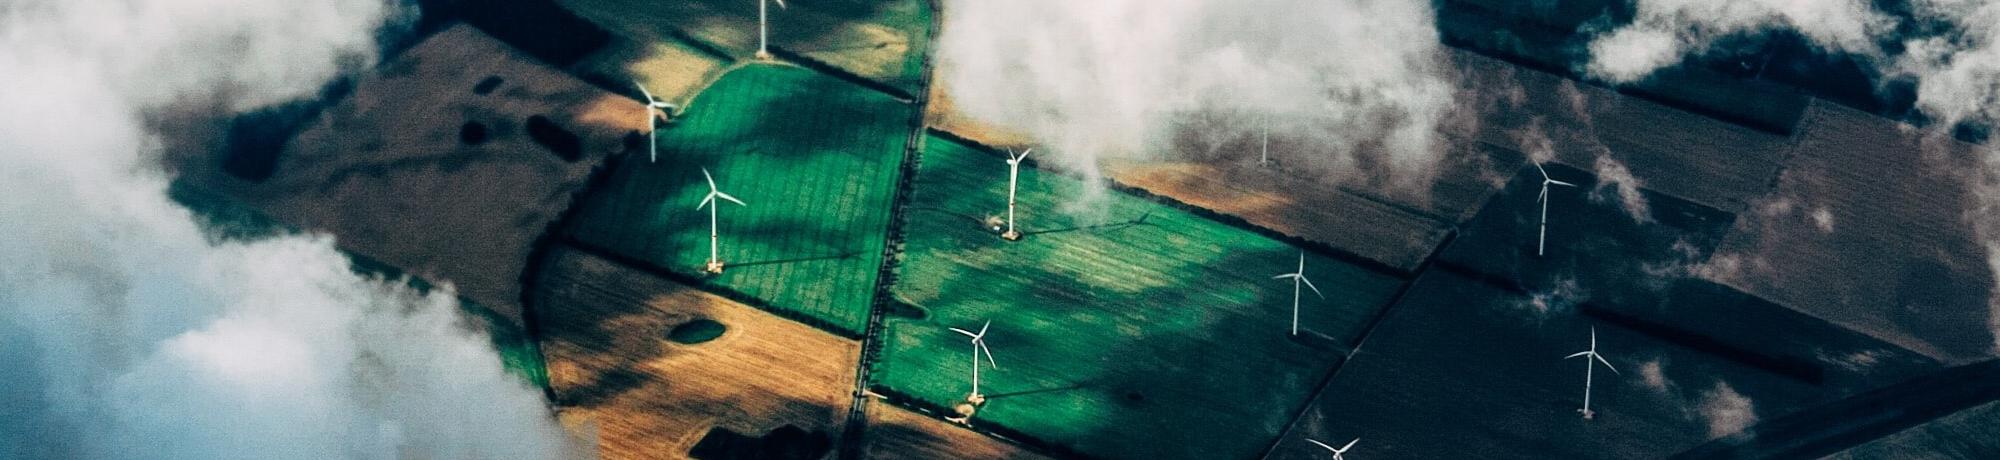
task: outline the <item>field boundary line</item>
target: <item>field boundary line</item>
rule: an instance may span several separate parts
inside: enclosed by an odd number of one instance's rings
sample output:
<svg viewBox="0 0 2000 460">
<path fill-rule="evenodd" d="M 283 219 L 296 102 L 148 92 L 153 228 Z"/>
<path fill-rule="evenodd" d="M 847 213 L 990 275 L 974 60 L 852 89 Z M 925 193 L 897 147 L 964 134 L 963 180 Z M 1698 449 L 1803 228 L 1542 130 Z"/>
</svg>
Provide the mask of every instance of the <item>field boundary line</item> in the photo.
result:
<svg viewBox="0 0 2000 460">
<path fill-rule="evenodd" d="M 1197 217 L 1249 232 L 1332 259 L 1355 265 L 1367 270 L 1408 281 L 1414 279 L 1423 266 L 1408 271 L 1323 242 L 1292 235 L 1252 223 L 1240 217 L 1188 203 L 1107 178 L 1100 184 L 1109 189 L 1148 202 L 1191 213 Z M 1001 154 L 991 146 L 942 129 L 927 128 L 930 133 L 996 158 L 1003 158 Z M 1057 175 L 1085 182 L 1090 182 L 1078 173 L 1040 167 L 1036 159 L 1028 158 L 1023 164 L 1041 173 Z M 1420 214 L 1411 213 L 1416 218 L 1439 223 L 1448 235 L 1453 231 L 1449 223 Z M 1339 193 L 1354 194 L 1340 188 Z M 1402 213 L 1400 208 L 1391 208 Z"/>
<path fill-rule="evenodd" d="M 819 329 L 845 339 L 856 340 L 861 338 L 858 331 L 849 331 L 828 321 L 808 316 L 804 313 L 781 309 L 770 302 L 696 276 L 681 273 L 649 261 L 621 254 L 609 249 L 579 240 L 573 236 L 565 235 L 562 239 L 563 244 L 575 250 L 598 257 L 696 289 L 770 313 L 774 315 Z"/>
<path fill-rule="evenodd" d="M 885 328 L 885 316 L 891 302 L 903 243 L 904 209 L 912 193 L 924 146 L 925 124 L 929 91 L 933 78 L 934 48 L 940 21 L 939 1 L 923 0 L 930 10 L 918 93 L 899 97 L 894 93 L 884 92 L 914 107 L 906 127 L 908 131 L 894 191 L 891 196 L 889 217 L 883 233 L 884 245 L 866 321 L 861 332 L 859 353 L 849 409 L 836 449 L 836 459 L 865 459 L 866 430 L 868 424 L 867 409 L 873 368 L 883 346 L 880 337 Z M 846 80 L 859 75 L 832 73 L 836 78 Z M 789 57 L 804 57 L 780 48 L 778 52 Z M 862 84 L 866 88 L 881 90 L 875 86 Z M 823 65 L 816 60 L 802 60 Z M 826 74 L 824 70 L 807 67 Z"/>
</svg>

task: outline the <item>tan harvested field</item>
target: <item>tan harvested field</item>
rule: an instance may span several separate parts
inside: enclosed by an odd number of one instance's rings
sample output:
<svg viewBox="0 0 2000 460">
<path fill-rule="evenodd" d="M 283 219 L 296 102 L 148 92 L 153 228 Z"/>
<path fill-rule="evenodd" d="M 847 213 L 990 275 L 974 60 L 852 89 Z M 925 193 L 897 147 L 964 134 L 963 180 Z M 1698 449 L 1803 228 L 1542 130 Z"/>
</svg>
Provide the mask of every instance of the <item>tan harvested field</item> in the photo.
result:
<svg viewBox="0 0 2000 460">
<path fill-rule="evenodd" d="M 553 389 L 565 424 L 593 431 L 603 458 L 683 458 L 715 426 L 754 437 L 786 425 L 823 433 L 837 441 L 850 406 L 860 344 L 690 287 L 574 250 L 554 250 L 535 288 L 536 309 Z M 681 344 L 666 337 L 676 326 L 700 319 L 715 320 L 728 328 L 721 336 L 704 343 Z"/>
<path fill-rule="evenodd" d="M 941 79 L 934 79 L 930 87 L 925 116 L 927 126 L 991 147 L 1025 147 L 1033 144 L 1034 140 L 1024 133 L 1012 131 L 990 122 L 980 120 L 956 109 L 951 98 L 947 80 Z M 944 70 L 938 69 L 933 71 L 942 75 Z"/>
<path fill-rule="evenodd" d="M 867 78 L 910 89 L 921 76 L 913 74 L 907 60 L 915 44 L 921 44 L 923 23 L 887 24 L 872 22 L 871 12 L 829 10 L 817 5 L 796 5 L 782 10 L 774 2 L 770 8 L 770 45 L 797 53 Z M 720 48 L 739 57 L 749 57 L 756 49 L 758 41 L 757 1 L 747 0 L 721 0 L 662 2 L 639 0 L 557 0 L 561 5 L 580 16 L 619 34 L 640 40 L 667 41 L 677 31 Z M 924 8 L 919 0 L 872 2 L 877 8 L 898 9 L 891 16 L 912 14 L 911 9 Z"/>
<path fill-rule="evenodd" d="M 1476 139 L 1520 152 L 1534 152 L 1527 133 L 1537 128 L 1550 142 L 1556 161 L 1590 172 L 1598 156 L 1607 154 L 1624 165 L 1650 189 L 1730 212 L 1745 210 L 1750 201 L 1768 192 L 1792 146 L 1790 139 L 1669 107 L 1601 87 L 1581 83 L 1454 48 L 1450 54 L 1467 81 L 1462 84 L 1483 96 Z"/>
<path fill-rule="evenodd" d="M 642 83 L 655 97 L 684 107 L 695 93 L 720 74 L 727 64 L 719 58 L 702 52 L 678 41 L 669 39 L 645 38 L 633 39 L 619 34 L 606 46 L 573 65 L 571 71 L 581 75 L 600 75 L 610 82 L 623 83 L 631 80 Z"/>
<path fill-rule="evenodd" d="M 1405 271 L 1414 271 L 1448 234 L 1447 224 L 1355 195 L 1324 184 L 1269 169 L 1225 163 L 1214 164 L 1194 162 L 1140 162 L 1107 159 L 1104 171 L 1112 180 L 1195 206 L 1245 219 L 1254 225 L 1333 246 Z"/>
<path fill-rule="evenodd" d="M 200 185 L 234 197 L 294 226 L 333 233 L 342 247 L 430 280 L 453 283 L 461 294 L 517 322 L 520 318 L 520 277 L 535 239 L 565 211 L 590 174 L 608 155 L 625 152 L 624 138 L 643 129 L 643 107 L 634 100 L 610 94 L 532 59 L 473 28 L 461 25 L 438 33 L 359 80 L 354 93 L 306 124 L 284 149 L 273 175 L 263 183 L 250 183 L 214 171 L 188 175 Z M 567 161 L 531 139 L 525 127 L 532 116 L 543 116 L 577 137 L 579 150 L 576 161 Z M 475 146 L 461 141 L 461 128 L 470 121 L 484 125 L 487 139 Z M 499 79 L 487 94 L 478 94 L 474 89 L 490 77 Z"/>
<path fill-rule="evenodd" d="M 1799 128 L 1797 154 L 1790 160 L 1776 191 L 1742 214 L 1716 254 L 1711 277 L 1751 293 L 1945 361 L 1962 361 L 1988 354 L 1994 342 L 1988 323 L 1988 294 L 1994 283 L 1982 246 L 1964 215 L 1973 199 L 1959 175 L 1972 168 L 1970 146 L 1950 139 L 1923 139 L 1920 132 L 1894 122 L 1826 102 L 1815 102 Z M 1925 144 L 1950 154 L 1921 155 Z"/>
<path fill-rule="evenodd" d="M 869 420 L 865 437 L 864 458 L 883 460 L 921 460 L 944 459 L 986 460 L 1030 460 L 1047 458 L 1012 444 L 977 433 L 965 427 L 871 399 L 867 410 Z"/>
</svg>

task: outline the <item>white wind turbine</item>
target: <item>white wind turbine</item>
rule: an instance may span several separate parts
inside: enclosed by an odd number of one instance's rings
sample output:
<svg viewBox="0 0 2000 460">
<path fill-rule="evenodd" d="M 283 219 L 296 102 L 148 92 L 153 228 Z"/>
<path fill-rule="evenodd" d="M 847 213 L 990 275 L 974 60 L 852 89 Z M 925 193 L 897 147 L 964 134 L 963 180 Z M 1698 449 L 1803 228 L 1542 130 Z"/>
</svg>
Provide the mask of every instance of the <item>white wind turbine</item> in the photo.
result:
<svg viewBox="0 0 2000 460">
<path fill-rule="evenodd" d="M 1586 375 L 1586 386 L 1583 406 L 1579 411 L 1585 419 L 1593 419 L 1594 413 L 1589 408 L 1591 395 L 1593 372 L 1596 364 L 1601 363 L 1615 374 L 1619 373 L 1597 350 L 1597 343 L 1594 326 L 1591 329 L 1589 350 L 1566 356 L 1565 359 L 1581 357 L 1586 357 L 1587 370 Z"/>
<path fill-rule="evenodd" d="M 1301 286 L 1309 288 L 1323 299 L 1325 295 L 1305 277 L 1304 270 L 1305 253 L 1301 251 L 1297 272 L 1278 275 L 1272 279 L 1294 279 L 1294 302 L 1292 312 L 1292 322 L 1291 331 L 1292 335 L 1297 335 L 1298 328 L 1300 298 L 1302 294 Z"/>
<path fill-rule="evenodd" d="M 1016 194 L 1019 168 L 1023 160 L 1032 152 L 1031 148 L 1016 154 L 1009 148 L 1007 161 L 1010 168 L 1007 210 L 1007 229 L 1001 234 L 1002 238 L 1009 240 L 1017 240 L 1022 236 L 1015 228 L 1015 216 Z"/>
<path fill-rule="evenodd" d="M 1332 458 L 1335 460 L 1344 460 L 1343 454 L 1358 442 L 1359 438 L 1355 438 L 1341 448 L 1335 448 L 1329 445 L 1313 439 L 1306 439 L 1307 441 L 1326 449 L 1332 452 Z"/>
<path fill-rule="evenodd" d="M 1547 224 L 1547 212 L 1550 186 L 1557 185 L 1575 187 L 1575 184 L 1552 179 L 1538 162 L 1532 162 L 1544 179 L 1537 199 L 1541 203 L 1540 232 L 1538 237 L 1537 256 L 1542 256 L 1544 252 Z"/>
<path fill-rule="evenodd" d="M 743 206 L 748 206 L 744 202 L 730 195 L 720 191 L 709 172 L 703 167 L 702 172 L 711 191 L 696 208 L 708 207 L 711 212 L 711 255 L 706 266 L 706 272 L 718 274 L 722 272 L 723 264 L 719 259 L 719 241 L 717 229 L 717 209 L 719 205 L 717 199 L 727 200 Z"/>
<path fill-rule="evenodd" d="M 984 339 L 991 322 L 990 320 L 985 322 L 977 333 L 954 327 L 949 329 L 969 337 L 973 348 L 971 357 L 972 371 L 972 389 L 967 401 L 975 405 L 983 403 L 985 397 L 979 393 L 980 376 L 979 369 L 979 358 L 982 353 L 986 356 L 987 362 L 997 369 L 997 363 L 993 359 Z"/>
<path fill-rule="evenodd" d="M 640 82 L 634 81 L 635 86 L 640 90 L 647 100 L 647 115 L 649 127 L 648 135 L 649 161 L 657 162 L 656 130 L 659 117 L 654 116 L 656 111 L 663 116 L 671 116 L 671 112 L 675 107 L 669 103 L 658 99 L 647 90 Z"/>
<path fill-rule="evenodd" d="M 771 59 L 771 55 L 768 51 L 767 43 L 768 39 L 768 5 L 771 1 L 775 1 L 782 8 L 787 8 L 783 0 L 759 0 L 759 48 L 755 55 L 756 59 L 767 60 Z"/>
<path fill-rule="evenodd" d="M 1269 166 L 1268 152 L 1269 136 L 1269 123 L 1268 118 L 1263 121 L 1260 145 L 1260 166 Z"/>
</svg>

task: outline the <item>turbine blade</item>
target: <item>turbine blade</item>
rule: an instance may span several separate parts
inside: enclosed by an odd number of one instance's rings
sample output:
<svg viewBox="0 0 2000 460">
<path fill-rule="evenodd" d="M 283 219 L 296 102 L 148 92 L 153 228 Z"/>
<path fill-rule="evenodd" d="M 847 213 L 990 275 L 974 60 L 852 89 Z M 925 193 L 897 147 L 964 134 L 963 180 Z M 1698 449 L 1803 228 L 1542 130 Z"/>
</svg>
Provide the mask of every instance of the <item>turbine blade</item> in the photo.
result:
<svg viewBox="0 0 2000 460">
<path fill-rule="evenodd" d="M 1355 438 L 1345 445 L 1339 450 L 1343 452 L 1350 448 L 1358 442 L 1360 438 Z"/>
<path fill-rule="evenodd" d="M 697 207 L 696 210 L 702 209 L 707 206 L 713 201 L 715 196 L 715 192 L 710 192 L 712 193 L 705 197 Z"/>
<path fill-rule="evenodd" d="M 712 176 L 706 168 L 702 166 L 701 170 L 712 192 L 714 192 L 718 189 Z"/>
<path fill-rule="evenodd" d="M 986 333 L 991 323 L 990 319 L 984 323 L 979 331 L 978 336 L 983 337 Z"/>
<path fill-rule="evenodd" d="M 1538 194 L 1536 202 L 1546 201 L 1548 194 L 1548 187 L 1545 183 Z"/>
<path fill-rule="evenodd" d="M 1313 285 L 1308 278 L 1305 277 L 1301 274 L 1297 279 L 1303 283 L 1307 287 L 1311 289 L 1314 293 L 1323 299 L 1325 298 L 1324 294 Z"/>
<path fill-rule="evenodd" d="M 962 329 L 953 327 L 947 329 L 971 337 L 977 337 L 976 335 L 969 331 Z"/>
<path fill-rule="evenodd" d="M 1593 353 L 1589 351 L 1583 351 L 1585 352 L 1580 352 L 1570 355 L 1564 357 L 1564 359 L 1570 359 L 1583 356 L 1587 356 Z"/>
<path fill-rule="evenodd" d="M 634 81 L 634 85 L 640 90 L 646 99 L 648 103 L 652 103 L 656 102 L 656 97 L 655 99 L 648 90 L 640 82 Z"/>
<path fill-rule="evenodd" d="M 1559 185 L 1566 186 L 1575 187 L 1576 185 L 1572 183 L 1556 180 L 1548 180 L 1548 183 L 1555 185 Z"/>
<path fill-rule="evenodd" d="M 727 194 L 716 190 L 713 194 L 721 198 L 738 204 L 743 206 L 747 206 L 747 204 L 733 196 Z"/>
<path fill-rule="evenodd" d="M 1545 179 L 1549 181 L 1550 177 L 1546 171 L 1538 161 L 1531 161 L 1531 162 Z"/>
<path fill-rule="evenodd" d="M 779 7 L 783 8 L 787 8 L 787 7 L 783 0 L 775 0 L 775 1 Z"/>
<path fill-rule="evenodd" d="M 1591 356 L 1604 365 L 1615 374 L 1619 374 L 1615 367 L 1610 364 L 1601 354 L 1597 354 L 1593 353 Z"/>
<path fill-rule="evenodd" d="M 987 346 L 983 340 L 979 345 L 979 349 L 984 353 L 992 367 L 992 368 L 998 369 L 997 363 L 990 352 L 990 347 Z"/>
<path fill-rule="evenodd" d="M 1336 449 L 1331 446 L 1316 440 L 1310 439 L 1305 439 L 1309 442 L 1319 446 L 1328 450 L 1338 452 L 1338 449 Z"/>
<path fill-rule="evenodd" d="M 1271 279 L 1277 280 L 1275 279 L 1284 279 L 1303 276 L 1301 274 L 1295 273 L 1286 273 L 1288 274 L 1283 274 L 1275 276 Z"/>
<path fill-rule="evenodd" d="M 1596 350 L 1597 340 L 1597 335 L 1596 337 L 1594 326 L 1590 327 L 1590 350 L 1594 352 Z"/>
</svg>

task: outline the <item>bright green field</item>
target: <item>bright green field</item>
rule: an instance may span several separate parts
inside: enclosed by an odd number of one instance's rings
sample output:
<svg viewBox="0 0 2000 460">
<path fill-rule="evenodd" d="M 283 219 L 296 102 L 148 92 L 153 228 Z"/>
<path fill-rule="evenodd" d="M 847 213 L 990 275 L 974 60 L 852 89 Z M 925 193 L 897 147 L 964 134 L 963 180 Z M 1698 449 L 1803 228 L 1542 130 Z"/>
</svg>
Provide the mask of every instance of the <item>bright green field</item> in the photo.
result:
<svg viewBox="0 0 2000 460">
<path fill-rule="evenodd" d="M 1302 307 L 1302 330 L 1334 337 L 1337 346 L 1306 346 L 1289 338 L 1292 284 L 1270 277 L 1295 270 L 1300 250 L 1257 234 L 1114 191 L 1101 204 L 1106 221 L 1094 228 L 1057 208 L 1079 196 L 1083 184 L 1073 178 L 1023 168 L 1018 201 L 1024 240 L 1008 243 L 978 226 L 979 218 L 1004 212 L 1007 167 L 1001 158 L 937 137 L 930 137 L 906 214 L 907 245 L 894 292 L 898 299 L 928 313 L 924 319 L 891 318 L 872 383 L 944 407 L 955 403 L 969 391 L 969 343 L 946 327 L 977 329 L 984 320 L 994 321 L 988 340 L 1000 368 L 983 372 L 982 392 L 991 397 L 976 419 L 1090 455 L 1113 458 L 1251 458 L 1272 441 L 1404 280 L 1318 256 L 1307 257 L 1307 274 L 1329 299 L 1308 296 Z"/>
<path fill-rule="evenodd" d="M 607 183 L 587 199 L 571 231 L 580 242 L 696 277 L 709 256 L 710 213 L 695 208 L 708 192 L 700 168 L 707 167 L 723 191 L 743 200 L 747 207 L 723 202 L 718 219 L 725 273 L 707 280 L 714 284 L 760 299 L 766 306 L 847 335 L 858 335 L 865 325 L 880 265 L 890 208 L 913 108 L 873 91 L 795 66 L 758 64 L 733 70 L 697 96 L 675 126 L 659 131 L 659 162 L 648 162 L 643 152 L 623 158 Z"/>
</svg>

